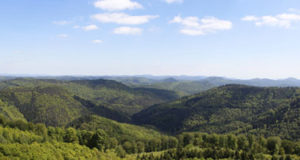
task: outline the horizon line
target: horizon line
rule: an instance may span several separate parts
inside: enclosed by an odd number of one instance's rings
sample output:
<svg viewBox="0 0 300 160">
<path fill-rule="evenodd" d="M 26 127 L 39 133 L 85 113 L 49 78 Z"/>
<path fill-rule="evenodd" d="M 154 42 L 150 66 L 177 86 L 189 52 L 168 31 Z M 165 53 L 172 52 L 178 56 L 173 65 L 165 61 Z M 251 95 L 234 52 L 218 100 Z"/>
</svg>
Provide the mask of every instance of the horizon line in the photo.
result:
<svg viewBox="0 0 300 160">
<path fill-rule="evenodd" d="M 67 74 L 60 75 L 42 74 L 12 74 L 0 73 L 0 77 L 12 77 L 21 78 L 23 77 L 28 78 L 47 77 L 134 77 L 147 78 L 147 76 L 151 77 L 155 77 L 159 78 L 159 77 L 163 78 L 163 77 L 167 78 L 182 77 L 187 77 L 194 78 L 198 77 L 198 78 L 202 77 L 203 79 L 210 78 L 219 78 L 241 80 L 253 80 L 257 79 L 261 80 L 265 79 L 266 80 L 290 80 L 288 79 L 300 80 L 300 79 L 294 77 L 278 78 L 270 78 L 262 77 L 244 78 L 231 77 L 223 76 L 214 76 L 196 75 L 187 75 L 183 74 L 179 75 L 163 75 L 145 74 L 131 74 L 133 75 L 128 74 L 124 74 L 106 75 L 83 75 L 75 74 L 71 75 Z"/>
</svg>

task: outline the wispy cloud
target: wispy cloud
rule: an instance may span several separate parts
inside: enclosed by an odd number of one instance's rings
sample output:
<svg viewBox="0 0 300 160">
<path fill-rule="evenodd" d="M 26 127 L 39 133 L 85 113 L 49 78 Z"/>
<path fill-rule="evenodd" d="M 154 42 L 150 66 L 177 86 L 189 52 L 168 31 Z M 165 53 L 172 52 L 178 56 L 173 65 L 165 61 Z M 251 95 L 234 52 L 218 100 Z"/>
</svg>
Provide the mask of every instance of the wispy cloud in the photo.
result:
<svg viewBox="0 0 300 160">
<path fill-rule="evenodd" d="M 254 16 L 246 16 L 241 19 L 244 21 L 257 21 L 260 19 L 258 17 Z"/>
<path fill-rule="evenodd" d="M 101 40 L 93 40 L 92 43 L 96 44 L 100 44 L 104 42 Z"/>
<path fill-rule="evenodd" d="M 172 23 L 177 23 L 182 25 L 182 27 L 179 31 L 183 34 L 194 36 L 203 35 L 205 35 L 209 33 L 214 33 L 218 31 L 226 30 L 230 30 L 232 27 L 232 23 L 231 21 L 221 20 L 214 17 L 208 17 L 200 19 L 197 17 L 187 17 L 183 18 L 180 16 L 176 16 L 169 22 Z"/>
<path fill-rule="evenodd" d="M 82 28 L 78 25 L 74 25 L 73 28 L 75 29 L 77 29 Z"/>
<path fill-rule="evenodd" d="M 300 9 L 293 8 L 289 8 L 288 11 L 291 12 L 300 13 Z"/>
<path fill-rule="evenodd" d="M 243 21 L 247 21 L 252 22 L 257 26 L 269 26 L 285 28 L 290 28 L 292 24 L 293 23 L 300 22 L 300 14 L 290 13 L 284 13 L 273 16 L 260 16 L 262 17 L 254 16 L 246 16 L 242 18 Z"/>
<path fill-rule="evenodd" d="M 175 3 L 182 3 L 184 1 L 182 0 L 165 0 L 165 2 L 170 3 L 168 4 Z"/>
<path fill-rule="evenodd" d="M 52 23 L 56 25 L 66 25 L 72 23 L 69 21 L 61 20 L 63 21 L 53 21 Z"/>
<path fill-rule="evenodd" d="M 148 15 L 138 16 L 133 16 L 123 13 L 105 13 L 101 14 L 97 14 L 92 16 L 92 18 L 102 23 L 113 23 L 125 25 L 137 25 L 147 23 L 152 19 L 159 17 L 159 16 Z"/>
<path fill-rule="evenodd" d="M 131 10 L 134 9 L 138 9 L 143 8 L 143 6 L 137 2 L 134 2 L 130 0 L 99 0 L 95 2 L 94 5 L 97 8 L 99 8 L 103 10 L 114 11 L 118 11 L 127 9 Z"/>
<path fill-rule="evenodd" d="M 143 30 L 141 28 L 133 27 L 118 27 L 120 28 L 115 28 L 114 31 L 115 34 L 119 34 L 130 35 L 137 35 L 141 34 Z"/>
<path fill-rule="evenodd" d="M 70 37 L 66 34 L 58 34 L 57 37 L 62 38 L 67 38 Z"/>
<path fill-rule="evenodd" d="M 97 30 L 98 28 L 98 26 L 96 25 L 89 25 L 82 27 L 83 30 L 88 31 Z"/>
</svg>

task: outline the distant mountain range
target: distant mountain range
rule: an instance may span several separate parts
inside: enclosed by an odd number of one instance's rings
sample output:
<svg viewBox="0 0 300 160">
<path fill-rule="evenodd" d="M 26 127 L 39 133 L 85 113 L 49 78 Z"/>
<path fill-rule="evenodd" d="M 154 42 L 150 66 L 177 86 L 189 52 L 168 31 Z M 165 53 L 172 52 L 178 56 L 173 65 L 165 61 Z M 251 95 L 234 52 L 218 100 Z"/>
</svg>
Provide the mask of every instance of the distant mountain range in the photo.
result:
<svg viewBox="0 0 300 160">
<path fill-rule="evenodd" d="M 220 77 L 183 77 L 180 76 L 176 77 L 168 77 L 164 79 L 150 79 L 143 77 L 107 77 L 107 78 L 118 81 L 130 86 L 137 87 L 144 87 L 162 89 L 174 91 L 178 93 L 179 95 L 183 96 L 195 94 L 212 88 L 217 87 L 228 84 L 238 84 L 254 86 L 267 87 L 300 87 L 300 80 L 293 78 L 284 79 L 280 80 L 264 79 L 252 79 L 248 80 L 232 79 Z"/>
</svg>

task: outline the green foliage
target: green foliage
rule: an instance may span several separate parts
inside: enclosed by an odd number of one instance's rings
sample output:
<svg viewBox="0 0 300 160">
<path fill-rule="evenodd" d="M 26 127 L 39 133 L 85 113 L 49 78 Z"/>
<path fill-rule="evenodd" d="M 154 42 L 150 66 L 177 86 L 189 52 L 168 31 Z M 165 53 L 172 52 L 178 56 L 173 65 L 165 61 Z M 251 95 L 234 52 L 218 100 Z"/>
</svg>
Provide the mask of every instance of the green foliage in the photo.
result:
<svg viewBox="0 0 300 160">
<path fill-rule="evenodd" d="M 88 100 L 86 100 L 77 96 L 74 96 L 74 98 L 78 101 L 84 106 L 92 113 L 100 116 L 115 120 L 121 122 L 129 122 L 131 117 L 126 114 L 110 109 L 102 105 L 97 105 L 92 102 Z"/>
<path fill-rule="evenodd" d="M 100 80 L 90 80 L 72 81 L 72 83 L 68 83 L 65 87 L 73 93 L 79 96 L 89 100 L 98 105 L 102 104 L 102 105 L 106 106 L 111 109 L 131 115 L 140 111 L 143 109 L 148 107 L 154 104 L 160 103 L 176 99 L 177 95 L 173 92 L 164 90 L 157 89 L 137 88 L 131 88 L 127 86 L 117 82 L 108 80 L 104 80 L 98 79 Z"/>
<path fill-rule="evenodd" d="M 271 154 L 277 154 L 279 153 L 280 145 L 281 145 L 281 141 L 279 137 L 271 137 L 267 139 L 267 147 Z"/>
<path fill-rule="evenodd" d="M 114 159 L 143 160 L 219 159 L 300 159 L 299 125 L 300 119 L 300 88 L 262 88 L 234 85 L 229 85 L 217 88 L 192 96 L 184 97 L 173 102 L 163 103 L 178 97 L 172 92 L 163 90 L 147 88 L 132 88 L 117 82 L 105 80 L 58 81 L 54 80 L 19 79 L 0 82 L 0 159 Z M 187 132 L 174 136 L 167 136 L 153 129 L 120 122 L 129 122 L 132 114 L 145 108 L 147 109 L 133 116 L 136 123 L 154 125 L 160 130 L 176 134 L 185 131 L 199 131 L 207 133 Z M 171 84 L 177 83 L 177 80 L 169 79 L 165 81 Z M 152 104 L 157 104 L 149 108 Z"/>
<path fill-rule="evenodd" d="M 85 80 L 69 81 L 49 80 L 27 79 L 14 79 L 16 80 L 11 80 L 0 82 L 0 90 L 3 88 L 14 88 L 19 87 L 34 88 L 38 86 L 45 87 L 54 86 L 61 89 L 65 89 L 67 91 L 73 96 L 81 97 L 92 102 L 97 106 L 103 106 L 118 112 L 124 113 L 127 115 L 131 115 L 140 111 L 154 104 L 162 103 L 167 101 L 174 100 L 179 96 L 174 92 L 165 90 L 148 88 L 132 88 L 115 81 L 98 79 L 99 80 Z M 25 99 L 30 100 L 30 96 L 21 96 Z"/>
<path fill-rule="evenodd" d="M 31 132 L 27 131 L 23 131 L 18 129 L 6 128 L 4 128 L 0 126 L 0 144 L 21 143 L 19 144 L 30 144 L 34 142 L 41 142 L 43 141 L 43 137 L 35 134 Z"/>
<path fill-rule="evenodd" d="M 115 137 L 104 130 L 98 129 L 94 131 L 80 130 L 73 128 L 58 128 L 50 127 L 46 128 L 44 124 L 34 124 L 26 122 L 12 121 L 6 119 L 0 123 L 0 159 L 104 159 L 102 160 L 111 159 L 117 160 L 123 158 L 130 160 L 136 159 L 140 160 L 156 159 L 154 160 L 175 159 L 246 159 L 300 159 L 300 142 L 295 142 L 287 140 L 282 140 L 278 137 L 271 137 L 267 138 L 250 135 L 241 135 L 237 136 L 232 134 L 226 135 L 199 133 L 200 132 L 184 133 L 175 137 L 161 136 L 154 136 L 150 134 L 144 133 L 144 137 L 130 137 L 120 135 Z M 132 132 L 144 132 L 141 127 L 136 127 L 140 130 Z"/>
<path fill-rule="evenodd" d="M 256 137 L 252 135 L 247 136 L 243 135 L 236 136 L 231 134 L 227 135 L 208 134 L 195 132 L 193 133 L 184 133 L 177 136 L 179 143 L 178 147 L 173 149 L 169 149 L 160 153 L 155 155 L 147 153 L 141 155 L 136 158 L 139 160 L 180 160 L 185 159 L 189 160 L 202 159 L 239 159 L 244 160 L 265 159 L 269 160 L 278 159 L 300 159 L 299 153 L 294 151 L 287 154 L 286 153 L 289 149 L 284 149 L 280 152 L 278 152 L 278 148 L 284 148 L 279 137 L 270 137 L 266 139 L 260 137 Z M 284 140 L 285 142 L 290 144 L 293 146 L 298 143 L 292 141 Z M 251 147 L 256 143 L 255 147 Z"/>
<path fill-rule="evenodd" d="M 71 121 L 75 119 L 80 117 L 80 116 L 88 113 L 88 110 L 83 106 L 82 106 L 80 102 L 76 101 L 70 93 L 64 89 L 54 86 L 49 86 L 47 87 L 39 87 L 31 88 L 19 87 L 11 89 L 4 89 L 0 91 L 0 98 L 4 101 L 17 107 L 27 120 L 31 122 L 38 123 L 45 123 L 46 125 L 59 126 L 63 126 L 67 124 Z"/>
<path fill-rule="evenodd" d="M 35 124 L 24 122 L 20 126 L 18 121 L 10 121 L 6 118 L 5 123 L 1 122 L 0 127 L 0 159 L 67 159 L 102 159 L 104 160 L 113 158 L 118 159 L 118 157 L 114 154 L 110 153 L 110 154 L 102 152 L 96 149 L 88 148 L 88 145 L 92 143 L 95 140 L 95 144 L 99 142 L 99 139 L 95 139 L 96 135 L 100 135 L 98 131 L 94 133 L 87 131 L 76 130 L 72 128 L 65 129 L 52 127 L 46 128 L 44 124 Z M 101 135 L 106 134 L 104 131 L 100 134 L 103 141 L 107 142 L 111 139 Z M 107 148 L 111 148 L 115 146 L 112 145 L 107 145 Z"/>
<path fill-rule="evenodd" d="M 64 141 L 70 143 L 78 143 L 79 139 L 77 135 L 77 131 L 73 128 L 68 128 L 66 131 L 66 133 L 64 137 Z"/>
<path fill-rule="evenodd" d="M 300 99 L 299 97 L 300 89 L 296 88 L 264 88 L 236 85 L 228 85 L 222 87 L 216 88 L 196 95 L 185 97 L 173 102 L 153 106 L 138 113 L 133 116 L 134 121 L 138 124 L 142 124 L 153 125 L 162 131 L 172 133 L 179 133 L 185 131 L 198 131 L 210 133 L 233 133 L 238 134 L 245 133 L 249 133 L 257 135 L 272 136 L 279 136 L 282 138 L 299 140 L 300 130 L 299 126 L 300 120 Z"/>
<path fill-rule="evenodd" d="M 21 120 L 26 121 L 26 120 L 23 115 L 15 106 L 11 105 L 8 105 L 10 104 L 3 102 L 0 98 L 0 116 L 2 116 L 8 118 L 10 120 Z"/>
<path fill-rule="evenodd" d="M 116 149 L 116 153 L 119 157 L 124 158 L 126 157 L 126 152 L 123 148 L 122 146 L 118 146 Z"/>
<path fill-rule="evenodd" d="M 143 139 L 146 137 L 150 139 L 151 138 L 157 138 L 161 136 L 161 133 L 158 132 L 154 130 L 139 126 L 131 125 L 132 124 L 121 123 L 102 117 L 94 115 L 90 116 L 86 116 L 78 119 L 71 123 L 70 124 L 69 126 L 82 130 L 86 130 L 95 131 L 98 129 L 101 129 L 105 131 L 109 136 L 114 137 L 115 137 L 120 140 L 123 138 L 130 139 Z"/>
<path fill-rule="evenodd" d="M 162 81 L 150 84 L 151 85 L 144 85 L 144 87 L 155 88 L 159 89 L 163 89 L 177 92 L 180 96 L 184 96 L 191 95 L 197 93 L 202 92 L 207 90 L 219 86 L 208 81 L 175 81 L 177 80 L 172 81 L 168 81 L 164 80 L 166 81 Z"/>
<path fill-rule="evenodd" d="M 98 129 L 92 137 L 90 141 L 89 145 L 91 148 L 95 148 L 94 147 L 100 150 L 100 151 L 107 150 L 105 149 L 109 148 L 109 139 L 105 131 L 104 131 L 100 129 Z"/>
<path fill-rule="evenodd" d="M 80 159 L 93 160 L 97 160 L 101 158 L 101 152 L 100 152 L 96 150 L 92 150 L 86 147 L 78 145 L 79 144 L 72 144 L 55 142 L 53 143 L 43 143 L 21 144 L 16 143 L 12 144 L 0 144 L 0 159 L 24 159 L 43 160 L 54 159 L 63 160 Z"/>
</svg>

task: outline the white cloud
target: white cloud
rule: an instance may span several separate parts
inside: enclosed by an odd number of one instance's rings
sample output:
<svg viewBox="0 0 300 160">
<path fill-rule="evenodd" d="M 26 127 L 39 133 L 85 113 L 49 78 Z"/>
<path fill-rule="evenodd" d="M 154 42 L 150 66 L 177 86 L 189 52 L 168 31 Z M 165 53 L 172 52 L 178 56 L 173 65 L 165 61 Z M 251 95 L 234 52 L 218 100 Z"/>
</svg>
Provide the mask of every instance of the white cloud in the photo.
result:
<svg viewBox="0 0 300 160">
<path fill-rule="evenodd" d="M 225 30 L 230 30 L 232 27 L 232 22 L 224 20 L 221 20 L 214 17 L 208 17 L 200 19 L 197 17 L 190 17 L 182 18 L 181 16 L 177 16 L 172 20 L 171 19 L 170 23 L 177 23 L 182 25 L 182 29 L 179 31 L 183 34 L 195 36 L 200 35 L 204 35 L 210 33 L 214 33 L 218 31 Z"/>
<path fill-rule="evenodd" d="M 130 0 L 99 0 L 94 3 L 94 6 L 103 10 L 114 11 L 118 11 L 128 9 L 132 10 L 133 9 L 139 9 L 144 7 L 140 4 L 136 2 L 134 2 Z"/>
<path fill-rule="evenodd" d="M 103 41 L 101 40 L 93 40 L 92 43 L 97 44 L 103 43 Z"/>
<path fill-rule="evenodd" d="M 147 23 L 152 19 L 159 17 L 159 16 L 148 15 L 138 16 L 133 16 L 123 13 L 104 13 L 102 14 L 97 14 L 92 16 L 92 18 L 97 20 L 98 21 L 102 23 L 114 23 L 118 24 L 133 25 L 137 25 Z"/>
<path fill-rule="evenodd" d="M 244 21 L 256 21 L 260 18 L 253 16 L 246 16 L 241 19 Z"/>
<path fill-rule="evenodd" d="M 66 38 L 70 37 L 66 34 L 60 34 L 58 35 L 57 36 L 57 37 L 62 38 Z"/>
<path fill-rule="evenodd" d="M 66 25 L 71 23 L 72 22 L 68 21 L 62 20 L 64 21 L 54 21 L 51 23 L 58 25 Z"/>
<path fill-rule="evenodd" d="M 131 27 L 118 27 L 120 28 L 115 28 L 114 31 L 115 34 L 119 34 L 132 35 L 137 35 L 141 34 L 143 30 L 141 28 Z"/>
<path fill-rule="evenodd" d="M 73 28 L 75 29 L 79 29 L 81 27 L 78 25 L 74 25 Z"/>
<path fill-rule="evenodd" d="M 168 4 L 173 3 L 182 3 L 184 1 L 182 0 L 165 0 L 165 2 L 170 3 Z"/>
<path fill-rule="evenodd" d="M 300 22 L 300 14 L 287 13 L 283 13 L 275 16 L 261 16 L 263 17 L 249 16 L 243 17 L 242 20 L 244 21 L 255 22 L 253 23 L 257 26 L 270 26 L 286 28 L 290 28 L 292 24 L 293 23 Z"/>
<path fill-rule="evenodd" d="M 97 30 L 98 28 L 98 26 L 94 25 L 90 25 L 82 27 L 83 30 L 88 31 Z"/>
<path fill-rule="evenodd" d="M 298 9 L 293 8 L 289 8 L 288 10 L 289 12 L 293 12 L 300 13 L 300 10 Z"/>
</svg>

